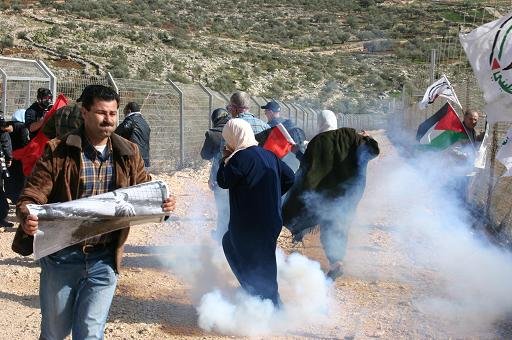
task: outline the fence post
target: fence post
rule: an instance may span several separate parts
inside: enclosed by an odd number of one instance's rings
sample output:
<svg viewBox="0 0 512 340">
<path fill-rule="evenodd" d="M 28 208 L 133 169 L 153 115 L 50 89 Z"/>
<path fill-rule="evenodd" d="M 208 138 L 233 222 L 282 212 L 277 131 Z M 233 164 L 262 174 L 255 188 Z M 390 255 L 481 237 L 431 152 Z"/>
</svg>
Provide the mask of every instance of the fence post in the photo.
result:
<svg viewBox="0 0 512 340">
<path fill-rule="evenodd" d="M 172 80 L 168 79 L 168 80 L 173 88 L 178 92 L 180 100 L 180 114 L 179 118 L 180 132 L 180 168 L 182 168 L 184 164 L 185 153 L 184 152 L 184 96 L 182 91 L 181 90 Z"/>
<path fill-rule="evenodd" d="M 209 128 L 212 128 L 211 114 L 213 110 L 213 95 L 205 86 L 200 83 L 198 83 L 201 88 L 206 92 L 209 98 L 209 110 L 207 119 L 208 119 L 209 124 Z"/>
<path fill-rule="evenodd" d="M 2 75 L 2 110 L 4 113 L 5 114 L 7 110 L 7 75 L 4 70 L 0 68 L 0 71 Z"/>
<path fill-rule="evenodd" d="M 221 92 L 218 93 L 221 94 L 225 99 L 228 103 L 229 105 L 230 101 L 230 97 L 228 97 L 225 93 Z"/>
<path fill-rule="evenodd" d="M 113 87 L 117 94 L 118 93 L 119 95 L 119 89 L 111 73 L 109 72 L 107 72 L 107 77 L 106 77 L 109 84 Z"/>
<path fill-rule="evenodd" d="M 281 103 L 287 108 L 288 112 L 288 119 L 291 119 L 291 109 L 290 107 L 286 102 L 282 101 Z"/>
<path fill-rule="evenodd" d="M 467 110 L 470 106 L 469 102 L 470 92 L 470 86 L 469 82 L 470 81 L 466 82 L 466 91 L 465 106 L 465 110 Z"/>
<path fill-rule="evenodd" d="M 436 58 L 436 49 L 432 49 L 431 52 L 431 60 L 430 77 L 430 84 L 432 84 L 434 82 L 435 78 Z"/>
<path fill-rule="evenodd" d="M 304 113 L 303 109 L 300 106 L 300 105 L 293 103 L 289 104 L 292 105 L 295 109 L 295 125 L 299 127 L 297 123 L 298 121 L 299 109 L 304 114 Z M 302 121 L 304 124 L 304 119 L 303 119 Z M 304 116 L 303 114 L 303 118 L 304 118 Z M 303 127 L 300 128 L 303 129 Z"/>
<path fill-rule="evenodd" d="M 42 60 L 36 60 L 37 63 L 49 77 L 50 79 L 50 88 L 55 99 L 57 90 L 56 78 L 54 74 L 52 72 Z"/>
<path fill-rule="evenodd" d="M 259 119 L 261 119 L 261 106 L 251 94 L 250 96 L 249 96 L 254 103 L 255 103 L 258 108 L 258 112 L 257 114 Z"/>
<path fill-rule="evenodd" d="M 496 169 L 495 168 L 496 156 L 498 147 L 497 132 L 497 123 L 494 123 L 492 129 L 492 137 L 490 149 L 491 154 L 490 158 L 489 175 L 490 176 L 489 180 L 487 193 L 485 217 L 489 221 L 488 225 L 495 233 L 496 236 L 497 233 L 494 227 L 493 223 L 490 219 L 490 214 L 491 200 L 495 179 L 495 173 Z"/>
</svg>

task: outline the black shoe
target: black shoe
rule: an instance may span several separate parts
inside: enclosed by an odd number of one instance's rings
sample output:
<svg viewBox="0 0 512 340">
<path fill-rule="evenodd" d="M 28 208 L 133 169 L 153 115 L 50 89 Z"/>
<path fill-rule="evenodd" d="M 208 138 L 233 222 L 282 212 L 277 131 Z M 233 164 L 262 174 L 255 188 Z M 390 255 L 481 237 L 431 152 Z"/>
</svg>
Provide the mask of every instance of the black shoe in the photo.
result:
<svg viewBox="0 0 512 340">
<path fill-rule="evenodd" d="M 339 277 L 343 275 L 343 263 L 340 261 L 338 261 L 333 264 L 327 274 L 328 277 L 334 281 Z"/>
</svg>

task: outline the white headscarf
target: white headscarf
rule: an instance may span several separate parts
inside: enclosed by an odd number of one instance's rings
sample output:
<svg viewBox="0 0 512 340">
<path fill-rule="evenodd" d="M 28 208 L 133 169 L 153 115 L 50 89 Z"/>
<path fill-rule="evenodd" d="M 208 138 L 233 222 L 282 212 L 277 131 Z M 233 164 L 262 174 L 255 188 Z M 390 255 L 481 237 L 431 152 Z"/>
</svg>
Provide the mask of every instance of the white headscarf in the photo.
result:
<svg viewBox="0 0 512 340">
<path fill-rule="evenodd" d="M 234 152 L 224 160 L 226 165 L 232 156 L 233 157 L 236 152 L 243 150 L 249 147 L 259 145 L 255 138 L 253 131 L 250 124 L 244 120 L 239 118 L 235 118 L 228 121 L 224 127 L 222 133 L 224 139 L 228 148 Z"/>
<path fill-rule="evenodd" d="M 318 117 L 318 121 L 319 133 L 337 129 L 337 119 L 335 114 L 330 110 L 322 110 L 319 116 Z"/>
</svg>

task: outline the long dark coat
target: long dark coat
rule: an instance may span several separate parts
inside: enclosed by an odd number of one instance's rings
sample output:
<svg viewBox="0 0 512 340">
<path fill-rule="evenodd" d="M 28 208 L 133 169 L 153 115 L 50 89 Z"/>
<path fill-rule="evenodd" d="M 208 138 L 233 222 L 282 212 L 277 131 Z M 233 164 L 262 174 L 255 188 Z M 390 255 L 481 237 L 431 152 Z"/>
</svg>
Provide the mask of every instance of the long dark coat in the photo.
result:
<svg viewBox="0 0 512 340">
<path fill-rule="evenodd" d="M 363 137 L 351 128 L 341 128 L 339 129 L 320 133 L 311 140 L 308 145 L 297 174 L 296 182 L 288 194 L 283 206 L 283 216 L 284 224 L 292 233 L 295 240 L 300 240 L 303 235 L 320 223 L 321 217 L 316 215 L 314 210 L 307 206 L 304 200 L 304 194 L 310 192 L 319 194 L 328 199 L 338 199 L 350 192 L 350 202 L 356 207 L 361 197 L 365 186 L 366 170 L 367 162 L 379 154 L 378 144 L 372 137 Z"/>
<path fill-rule="evenodd" d="M 292 186 L 294 179 L 293 171 L 271 152 L 257 146 L 253 146 L 238 152 L 230 159 L 227 165 L 221 162 L 217 175 L 217 182 L 221 188 L 229 189 L 230 215 L 229 227 L 222 241 L 225 254 L 232 270 L 243 288 L 251 294 L 270 299 L 277 305 L 279 300 L 277 281 L 277 270 L 275 254 L 277 239 L 282 227 L 281 204 L 281 196 Z"/>
</svg>

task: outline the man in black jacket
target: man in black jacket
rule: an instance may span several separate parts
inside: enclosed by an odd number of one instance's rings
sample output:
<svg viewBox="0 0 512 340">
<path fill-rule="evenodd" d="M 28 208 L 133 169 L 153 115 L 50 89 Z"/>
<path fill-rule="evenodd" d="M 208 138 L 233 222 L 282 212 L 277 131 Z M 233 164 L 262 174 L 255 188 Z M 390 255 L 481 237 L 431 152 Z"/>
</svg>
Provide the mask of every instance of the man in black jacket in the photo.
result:
<svg viewBox="0 0 512 340">
<path fill-rule="evenodd" d="M 129 102 L 124 109 L 125 120 L 116 128 L 115 133 L 138 145 L 146 170 L 148 170 L 150 165 L 150 137 L 151 129 L 141 114 L 139 105 L 135 102 Z"/>
<path fill-rule="evenodd" d="M 211 115 L 211 119 L 213 127 L 205 132 L 205 140 L 201 150 L 200 154 L 203 159 L 212 161 L 208 182 L 209 188 L 213 191 L 217 209 L 217 222 L 216 229 L 211 232 L 214 239 L 220 242 L 224 234 L 228 230 L 229 214 L 229 201 L 228 190 L 220 188 L 217 183 L 216 178 L 220 160 L 223 157 L 221 149 L 224 145 L 224 142 L 222 136 L 222 130 L 230 118 L 230 114 L 223 108 L 218 108 L 213 111 Z"/>
<path fill-rule="evenodd" d="M 23 109 L 18 109 L 12 116 L 12 121 L 1 130 L 5 132 L 8 132 L 12 147 L 12 151 L 20 149 L 26 146 L 30 142 L 29 131 L 24 124 L 25 110 Z M 25 177 L 23 170 L 22 162 L 17 159 L 12 159 L 10 167 L 8 169 L 9 173 L 9 177 L 4 179 L 4 188 L 7 198 L 9 198 L 14 205 L 16 203 L 23 188 L 25 181 Z"/>
<path fill-rule="evenodd" d="M 39 88 L 37 91 L 37 99 L 25 112 L 25 125 L 29 132 L 30 139 L 34 138 L 37 133 L 42 126 L 44 119 L 44 115 L 51 109 L 53 100 L 53 96 L 50 90 L 46 88 Z"/>
</svg>

